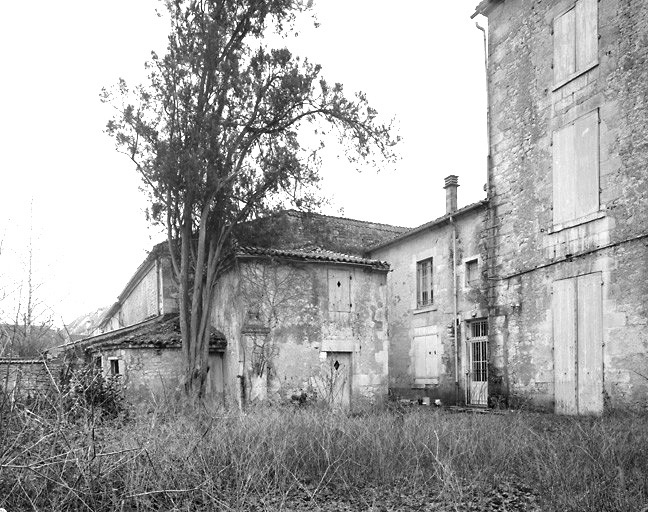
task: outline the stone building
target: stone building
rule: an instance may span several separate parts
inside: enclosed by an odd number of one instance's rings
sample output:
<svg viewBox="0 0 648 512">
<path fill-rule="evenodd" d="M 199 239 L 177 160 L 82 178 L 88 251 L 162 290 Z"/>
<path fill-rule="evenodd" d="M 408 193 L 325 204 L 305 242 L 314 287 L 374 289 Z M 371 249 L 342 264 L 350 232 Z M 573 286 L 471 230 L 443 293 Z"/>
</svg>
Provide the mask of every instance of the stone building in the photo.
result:
<svg viewBox="0 0 648 512">
<path fill-rule="evenodd" d="M 327 216 L 289 212 L 255 222 L 256 229 L 240 233 L 237 266 L 219 282 L 213 313 L 212 392 L 231 400 L 297 396 L 313 392 L 346 404 L 357 396 L 383 396 L 389 387 L 398 396 L 439 398 L 446 403 L 529 405 L 566 414 L 599 414 L 611 408 L 646 409 L 648 390 L 648 266 L 648 232 L 644 222 L 648 217 L 648 3 L 644 0 L 483 0 L 474 12 L 488 17 L 487 77 L 489 150 L 486 200 L 457 209 L 456 176 L 446 178 L 447 214 L 412 230 Z M 126 386 L 143 390 L 159 388 L 162 374 L 177 386 L 179 363 L 176 292 L 162 247 L 154 249 L 101 323 L 105 332 L 82 343 L 106 371 L 123 371 Z"/>
<path fill-rule="evenodd" d="M 648 335 L 646 330 L 648 297 L 647 257 L 648 179 L 648 3 L 643 0 L 484 0 L 475 13 L 488 16 L 488 64 L 490 167 L 488 171 L 490 211 L 487 223 L 491 364 L 502 377 L 503 393 L 513 399 L 569 414 L 597 414 L 609 407 L 645 408 L 648 384 Z"/>
<path fill-rule="evenodd" d="M 286 211 L 270 218 L 262 219 L 243 227 L 237 237 L 239 244 L 234 267 L 219 280 L 213 305 L 207 392 L 214 400 L 229 402 L 314 396 L 345 405 L 363 396 L 373 400 L 387 395 L 388 347 L 386 315 L 386 276 L 390 266 L 384 262 L 364 257 L 363 248 L 402 233 L 404 228 L 321 215 Z M 100 333 L 76 343 L 105 374 L 118 375 L 129 396 L 145 398 L 153 394 L 172 393 L 178 389 L 183 369 L 178 314 L 177 292 L 164 242 L 154 248 L 129 281 L 117 301 L 105 314 L 99 326 Z"/>
<path fill-rule="evenodd" d="M 388 277 L 388 310 L 390 337 L 389 370 L 389 385 L 393 394 L 400 397 L 440 399 L 445 404 L 464 403 L 475 405 L 486 405 L 488 401 L 488 313 L 484 272 L 485 251 L 482 236 L 486 219 L 486 202 L 480 202 L 457 209 L 457 176 L 451 175 L 445 179 L 447 214 L 369 249 L 370 257 L 390 262 L 391 271 Z"/>
</svg>

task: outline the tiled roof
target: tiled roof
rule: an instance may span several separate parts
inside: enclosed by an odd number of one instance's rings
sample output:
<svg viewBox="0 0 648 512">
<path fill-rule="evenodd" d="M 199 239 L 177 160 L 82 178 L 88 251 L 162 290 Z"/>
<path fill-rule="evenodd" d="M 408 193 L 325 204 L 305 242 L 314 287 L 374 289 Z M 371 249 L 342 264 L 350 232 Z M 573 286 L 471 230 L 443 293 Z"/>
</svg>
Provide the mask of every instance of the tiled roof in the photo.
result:
<svg viewBox="0 0 648 512">
<path fill-rule="evenodd" d="M 86 349 L 98 347 L 109 347 L 120 346 L 126 348 L 136 347 L 143 348 L 179 348 L 181 344 L 181 334 L 178 314 L 166 314 L 168 315 L 157 316 L 127 327 L 86 338 L 74 344 Z M 225 349 L 227 343 L 223 334 L 212 327 L 210 342 L 210 350 L 220 351 Z"/>
<path fill-rule="evenodd" d="M 410 230 L 391 239 L 368 248 L 366 251 L 370 253 L 374 251 L 393 244 L 399 241 L 424 231 L 434 228 L 439 225 L 443 224 L 453 218 L 459 217 L 465 214 L 481 208 L 485 208 L 488 203 L 487 199 L 474 203 L 473 203 L 455 211 L 450 214 L 446 214 L 436 219 Z"/>
<path fill-rule="evenodd" d="M 383 270 L 389 270 L 389 264 L 384 261 L 364 258 L 357 256 L 315 248 L 293 249 L 279 249 L 252 247 L 240 247 L 236 250 L 239 256 L 262 256 L 295 259 L 307 262 L 329 262 L 369 266 L 376 269 Z"/>
</svg>

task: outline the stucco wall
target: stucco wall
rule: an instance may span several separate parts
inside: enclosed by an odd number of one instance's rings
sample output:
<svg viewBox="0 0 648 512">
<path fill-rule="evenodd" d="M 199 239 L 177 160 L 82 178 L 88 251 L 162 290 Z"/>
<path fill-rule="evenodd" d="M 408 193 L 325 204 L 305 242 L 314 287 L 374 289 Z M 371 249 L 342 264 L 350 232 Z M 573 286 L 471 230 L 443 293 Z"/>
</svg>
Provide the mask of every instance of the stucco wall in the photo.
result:
<svg viewBox="0 0 648 512">
<path fill-rule="evenodd" d="M 396 395 L 408 397 L 428 396 L 441 399 L 445 403 L 463 402 L 464 396 L 466 320 L 487 316 L 485 289 L 483 234 L 486 208 L 480 206 L 455 218 L 457 234 L 456 248 L 458 316 L 459 320 L 459 390 L 455 384 L 455 344 L 451 328 L 454 316 L 453 261 L 452 227 L 448 220 L 442 221 L 430 228 L 372 252 L 370 257 L 390 262 L 392 270 L 387 277 L 388 316 L 390 344 L 389 363 L 389 386 Z M 415 334 L 425 327 L 432 327 L 429 331 L 439 336 L 440 348 L 440 372 L 436 382 L 417 386 L 413 371 L 415 360 L 413 341 Z M 432 306 L 417 307 L 416 263 L 431 257 L 434 265 L 433 276 L 434 302 Z M 465 261 L 474 257 L 478 257 L 480 281 L 471 286 L 465 285 Z"/>
<path fill-rule="evenodd" d="M 241 380 L 235 376 L 244 376 L 248 399 L 263 398 L 288 399 L 303 392 L 310 396 L 315 393 L 322 394 L 317 381 L 326 363 L 326 353 L 351 353 L 350 381 L 352 401 L 364 397 L 379 399 L 387 395 L 388 347 L 386 317 L 385 272 L 352 266 L 321 263 L 303 264 L 259 260 L 242 262 L 237 270 L 227 275 L 218 286 L 214 303 L 213 320 L 215 327 L 224 333 L 229 342 L 225 360 L 225 378 L 228 395 L 239 392 L 233 387 Z M 329 289 L 332 276 L 351 276 L 350 295 L 352 306 L 346 311 L 332 311 Z M 260 358 L 264 360 L 262 378 L 267 388 L 264 392 L 258 389 Z M 263 296 L 273 296 L 272 300 L 256 300 Z M 250 310 L 260 312 L 257 316 L 247 314 Z M 264 344 L 265 350 L 259 351 L 258 344 Z M 260 280 L 255 278 L 264 273 L 265 277 Z"/>
<path fill-rule="evenodd" d="M 488 226 L 493 250 L 492 268 L 499 281 L 493 281 L 492 335 L 493 355 L 513 398 L 551 409 L 554 404 L 554 338 L 552 330 L 551 292 L 554 281 L 600 271 L 602 278 L 603 373 L 605 402 L 608 406 L 645 407 L 648 380 L 637 374 L 647 372 L 648 337 L 645 333 L 648 286 L 645 267 L 648 208 L 648 144 L 648 65 L 648 4 L 642 0 L 601 0 L 598 4 L 598 64 L 559 88 L 553 84 L 553 19 L 573 4 L 573 0 L 550 2 L 509 0 L 498 3 L 489 15 L 489 33 L 492 175 L 491 202 L 494 214 Z M 598 108 L 599 119 L 600 211 L 589 221 L 557 230 L 552 224 L 552 133 L 572 120 Z"/>
</svg>

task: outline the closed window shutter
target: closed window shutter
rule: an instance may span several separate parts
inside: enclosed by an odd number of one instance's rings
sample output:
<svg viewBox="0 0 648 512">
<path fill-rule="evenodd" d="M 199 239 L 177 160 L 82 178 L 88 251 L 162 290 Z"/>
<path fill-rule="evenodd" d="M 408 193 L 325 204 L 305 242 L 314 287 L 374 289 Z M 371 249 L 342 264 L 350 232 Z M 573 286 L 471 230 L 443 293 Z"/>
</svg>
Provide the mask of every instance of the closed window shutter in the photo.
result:
<svg viewBox="0 0 648 512">
<path fill-rule="evenodd" d="M 575 7 L 575 12 L 576 28 L 575 32 L 576 48 L 576 70 L 582 70 L 597 62 L 598 58 L 598 25 L 597 21 L 598 13 L 597 0 L 579 0 Z"/>
<path fill-rule="evenodd" d="M 553 133 L 553 216 L 554 224 L 559 224 L 571 220 L 575 217 L 575 201 L 574 194 L 576 178 L 576 174 L 574 168 L 574 125 L 570 124 Z"/>
<path fill-rule="evenodd" d="M 427 378 L 426 365 L 426 360 L 425 353 L 426 355 L 425 337 L 414 337 L 414 379 Z"/>
<path fill-rule="evenodd" d="M 576 176 L 574 196 L 576 201 L 575 206 L 574 218 L 578 218 L 591 213 L 598 211 L 599 207 L 599 157 L 598 114 L 597 110 L 576 120 L 574 124 L 574 132 L 576 152 L 574 165 L 576 172 Z"/>
<path fill-rule="evenodd" d="M 352 298 L 352 273 L 343 271 L 329 269 L 328 274 L 329 300 L 329 311 L 338 312 L 348 312 L 353 309 Z"/>
<path fill-rule="evenodd" d="M 559 82 L 565 79 L 570 75 L 574 73 L 576 69 L 576 51 L 575 47 L 576 43 L 575 28 L 575 9 L 572 9 L 554 20 L 554 81 Z"/>
<path fill-rule="evenodd" d="M 414 379 L 425 379 L 438 378 L 439 374 L 438 335 L 426 335 L 424 336 L 416 336 L 413 341 L 414 363 Z"/>
<path fill-rule="evenodd" d="M 557 131 L 553 135 L 553 218 L 554 224 L 560 224 L 577 219 L 598 211 L 599 207 L 599 140 L 598 111 L 596 110 L 580 118 Z"/>
</svg>

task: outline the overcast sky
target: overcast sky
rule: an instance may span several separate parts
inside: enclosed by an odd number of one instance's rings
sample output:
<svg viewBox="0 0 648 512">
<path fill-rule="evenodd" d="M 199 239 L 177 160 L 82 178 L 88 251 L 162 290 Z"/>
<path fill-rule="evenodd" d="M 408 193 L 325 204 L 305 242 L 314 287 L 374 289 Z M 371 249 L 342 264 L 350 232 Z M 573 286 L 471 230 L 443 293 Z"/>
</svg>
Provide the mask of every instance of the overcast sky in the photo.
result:
<svg viewBox="0 0 648 512">
<path fill-rule="evenodd" d="M 25 275 L 30 226 L 32 231 L 34 280 L 39 300 L 53 311 L 58 321 L 70 322 L 77 316 L 113 302 L 153 244 L 161 240 L 157 231 L 150 229 L 143 214 L 147 204 L 136 173 L 127 158 L 115 152 L 113 141 L 102 132 L 111 112 L 99 100 L 99 91 L 124 76 L 131 84 L 145 80 L 143 65 L 153 49 L 163 49 L 167 31 L 165 19 L 155 16 L 158 0 L 33 0 L 29 2 L 6 2 L 0 20 L 0 40 L 4 71 L 0 86 L 1 139 L 0 256 L 0 312 L 5 318 L 15 307 L 18 284 Z M 484 198 L 486 143 L 486 109 L 482 35 L 470 17 L 478 0 L 315 0 L 314 7 L 320 26 L 317 30 L 309 25 L 287 43 L 291 50 L 321 64 L 327 81 L 343 83 L 347 92 L 365 91 L 371 104 L 385 117 L 396 117 L 402 138 L 398 168 L 356 173 L 333 155 L 325 163 L 323 193 L 332 201 L 325 213 L 359 219 L 413 227 L 444 214 L 443 178 L 449 174 L 459 174 L 459 206 Z"/>
</svg>

